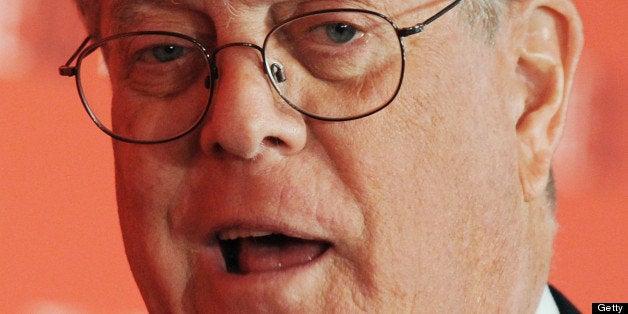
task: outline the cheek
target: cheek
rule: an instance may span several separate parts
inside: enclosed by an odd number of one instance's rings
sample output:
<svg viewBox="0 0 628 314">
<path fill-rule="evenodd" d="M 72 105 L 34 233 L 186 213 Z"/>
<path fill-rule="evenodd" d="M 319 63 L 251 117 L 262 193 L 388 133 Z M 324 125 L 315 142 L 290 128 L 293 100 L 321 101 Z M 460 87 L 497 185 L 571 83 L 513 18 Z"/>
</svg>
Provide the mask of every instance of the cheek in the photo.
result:
<svg viewBox="0 0 628 314">
<path fill-rule="evenodd" d="M 428 58 L 444 64 L 421 65 L 421 73 L 407 72 L 401 94 L 388 108 L 372 116 L 348 123 L 328 126 L 330 134 L 352 134 L 348 137 L 335 137 L 336 145 L 329 145 L 328 151 L 340 170 L 339 175 L 352 190 L 362 209 L 369 235 L 363 249 L 363 267 L 380 286 L 392 287 L 391 291 L 405 290 L 404 294 L 423 293 L 446 296 L 450 291 L 473 294 L 482 292 L 463 290 L 473 289 L 478 281 L 489 281 L 501 271 L 474 266 L 483 258 L 499 269 L 504 269 L 505 254 L 511 254 L 523 227 L 517 213 L 519 197 L 514 127 L 496 84 L 492 84 L 490 69 L 478 70 L 480 57 L 453 57 L 445 62 L 445 57 Z M 487 73 L 485 77 L 472 79 L 476 73 Z M 419 67 L 409 65 L 407 71 Z"/>
<path fill-rule="evenodd" d="M 174 304 L 180 304 L 180 292 L 185 290 L 185 280 L 189 275 L 190 271 L 186 260 L 187 253 L 179 243 L 177 238 L 171 237 L 170 223 L 167 214 L 168 210 L 172 205 L 176 189 L 178 175 L 170 169 L 166 171 L 157 171 L 165 167 L 151 159 L 153 155 L 145 152 L 146 146 L 114 142 L 114 151 L 116 167 L 116 185 L 119 216 L 127 257 L 137 283 L 143 293 L 151 293 L 151 297 L 144 296 L 145 300 L 152 302 L 160 302 L 156 305 L 152 303 L 152 308 L 169 308 Z"/>
<path fill-rule="evenodd" d="M 204 115 L 208 105 L 210 90 L 200 83 L 190 88 L 185 92 L 175 96 L 161 97 L 148 97 L 143 93 L 134 90 L 122 82 L 123 86 L 114 86 L 111 113 L 112 126 L 115 133 L 127 138 L 137 140 L 160 140 L 173 137 L 186 132 L 196 125 Z"/>
<path fill-rule="evenodd" d="M 122 223 L 129 226 L 129 230 L 134 228 L 141 229 L 164 229 L 157 233 L 169 236 L 170 230 L 167 230 L 172 222 L 168 220 L 168 213 L 174 209 L 180 200 L 180 195 L 190 188 L 184 184 L 189 172 L 187 168 L 192 155 L 189 150 L 189 144 L 186 139 L 155 145 L 146 145 L 126 143 L 115 140 L 113 146 L 115 165 L 116 191 Z"/>
</svg>

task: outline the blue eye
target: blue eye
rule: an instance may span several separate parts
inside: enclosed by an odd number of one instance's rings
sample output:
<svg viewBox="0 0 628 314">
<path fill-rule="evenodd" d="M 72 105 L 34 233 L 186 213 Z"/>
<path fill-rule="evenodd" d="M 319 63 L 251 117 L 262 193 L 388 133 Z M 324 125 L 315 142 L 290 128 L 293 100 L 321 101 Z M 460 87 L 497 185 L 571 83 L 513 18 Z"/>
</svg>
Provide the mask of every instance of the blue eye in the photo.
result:
<svg viewBox="0 0 628 314">
<path fill-rule="evenodd" d="M 185 54 L 185 48 L 177 46 L 171 45 L 163 45 L 161 46 L 157 46 L 152 48 L 152 55 L 157 61 L 162 62 L 167 62 L 175 60 L 181 57 Z"/>
<path fill-rule="evenodd" d="M 327 35 L 334 43 L 341 44 L 347 43 L 353 40 L 358 32 L 356 28 L 350 25 L 341 23 L 330 24 L 326 25 L 325 30 Z"/>
</svg>

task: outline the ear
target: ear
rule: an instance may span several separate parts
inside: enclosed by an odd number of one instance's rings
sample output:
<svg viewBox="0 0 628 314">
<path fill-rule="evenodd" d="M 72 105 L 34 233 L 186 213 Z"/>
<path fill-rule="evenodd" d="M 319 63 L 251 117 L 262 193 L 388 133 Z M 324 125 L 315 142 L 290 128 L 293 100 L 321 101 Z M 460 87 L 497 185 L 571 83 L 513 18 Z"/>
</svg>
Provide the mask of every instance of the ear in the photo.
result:
<svg viewBox="0 0 628 314">
<path fill-rule="evenodd" d="M 514 14 L 518 15 L 519 26 L 523 33 L 518 42 L 517 81 L 521 88 L 521 106 L 516 128 L 519 147 L 519 174 L 525 200 L 529 202 L 544 195 L 549 178 L 551 159 L 563 130 L 567 102 L 577 62 L 583 43 L 581 22 L 575 8 L 569 0 L 532 0 L 514 4 Z"/>
</svg>

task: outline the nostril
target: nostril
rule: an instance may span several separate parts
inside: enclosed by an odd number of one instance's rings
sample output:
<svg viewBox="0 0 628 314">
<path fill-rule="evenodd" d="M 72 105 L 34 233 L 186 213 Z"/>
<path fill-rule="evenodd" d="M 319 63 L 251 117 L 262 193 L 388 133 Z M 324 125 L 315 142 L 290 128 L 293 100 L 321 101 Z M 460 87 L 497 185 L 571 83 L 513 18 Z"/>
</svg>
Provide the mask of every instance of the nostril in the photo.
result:
<svg viewBox="0 0 628 314">
<path fill-rule="evenodd" d="M 277 137 L 273 136 L 269 136 L 264 139 L 264 143 L 268 146 L 272 147 L 281 146 L 285 144 L 285 142 L 281 139 Z"/>
<path fill-rule="evenodd" d="M 260 143 L 254 147 L 233 147 L 230 149 L 218 142 L 214 143 L 211 147 L 211 153 L 215 156 L 219 157 L 223 157 L 227 154 L 232 154 L 240 156 L 246 159 L 256 159 L 258 155 L 263 153 L 264 148 L 276 148 L 281 147 L 286 145 L 286 142 L 278 137 L 272 136 L 267 137 Z"/>
<path fill-rule="evenodd" d="M 226 151 L 219 143 L 215 143 L 212 148 L 213 153 L 217 155 L 221 155 L 225 153 Z"/>
</svg>

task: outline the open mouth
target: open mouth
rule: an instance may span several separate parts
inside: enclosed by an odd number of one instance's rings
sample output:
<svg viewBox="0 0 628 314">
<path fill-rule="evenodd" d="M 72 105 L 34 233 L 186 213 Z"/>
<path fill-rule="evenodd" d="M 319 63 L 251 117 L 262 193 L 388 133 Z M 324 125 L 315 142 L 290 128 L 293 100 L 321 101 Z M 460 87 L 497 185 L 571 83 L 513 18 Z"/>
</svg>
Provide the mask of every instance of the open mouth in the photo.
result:
<svg viewBox="0 0 628 314">
<path fill-rule="evenodd" d="M 288 236 L 283 234 L 269 233 L 263 232 L 243 234 L 238 232 L 225 233 L 217 233 L 217 238 L 226 267 L 227 272 L 235 274 L 244 274 L 265 272 L 281 270 L 306 264 L 314 260 L 325 253 L 331 246 L 329 242 L 302 239 Z"/>
</svg>

